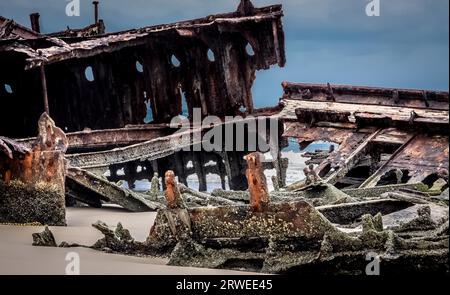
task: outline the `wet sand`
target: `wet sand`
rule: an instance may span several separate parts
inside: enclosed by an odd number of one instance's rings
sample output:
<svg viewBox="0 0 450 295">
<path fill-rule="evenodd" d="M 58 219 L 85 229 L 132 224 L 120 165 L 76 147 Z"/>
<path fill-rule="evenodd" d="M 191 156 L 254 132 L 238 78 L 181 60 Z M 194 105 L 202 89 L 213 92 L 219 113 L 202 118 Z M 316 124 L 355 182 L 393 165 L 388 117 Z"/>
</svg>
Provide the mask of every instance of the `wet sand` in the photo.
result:
<svg viewBox="0 0 450 295">
<path fill-rule="evenodd" d="M 80 257 L 80 273 L 86 275 L 96 274 L 159 275 L 194 275 L 209 274 L 213 275 L 238 274 L 243 274 L 243 272 L 223 270 L 217 270 L 168 266 L 166 264 L 168 260 L 161 258 L 144 258 L 105 253 L 85 248 L 68 248 L 38 247 L 32 246 L 32 233 L 41 232 L 45 227 L 17 226 L 0 225 L 0 275 L 9 274 L 29 274 L 34 275 L 41 274 L 64 275 L 68 263 L 65 259 L 68 252 L 77 252 Z M 120 208 L 109 208 L 97 209 L 85 207 L 87 208 L 67 208 L 67 227 L 50 227 L 58 244 L 63 241 L 87 245 L 91 245 L 103 235 L 90 226 L 99 219 L 111 226 L 116 226 L 119 221 L 127 228 L 136 240 L 144 241 L 156 216 L 156 212 L 138 213 L 131 213 Z"/>
</svg>

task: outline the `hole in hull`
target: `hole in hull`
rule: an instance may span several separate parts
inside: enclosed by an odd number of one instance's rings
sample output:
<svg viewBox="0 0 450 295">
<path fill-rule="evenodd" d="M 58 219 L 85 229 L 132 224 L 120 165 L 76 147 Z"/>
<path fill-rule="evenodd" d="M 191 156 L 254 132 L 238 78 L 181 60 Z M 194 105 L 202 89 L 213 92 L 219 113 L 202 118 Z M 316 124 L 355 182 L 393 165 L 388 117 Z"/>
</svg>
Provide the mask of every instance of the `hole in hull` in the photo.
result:
<svg viewBox="0 0 450 295">
<path fill-rule="evenodd" d="M 13 92 L 12 87 L 8 84 L 4 84 L 5 91 L 9 94 L 12 94 Z"/>
<path fill-rule="evenodd" d="M 215 55 L 214 53 L 210 48 L 207 53 L 208 59 L 210 62 L 215 62 Z"/>
<path fill-rule="evenodd" d="M 89 82 L 93 82 L 95 80 L 92 67 L 91 66 L 87 66 L 89 67 L 86 67 L 85 72 L 85 77 Z"/>
<path fill-rule="evenodd" d="M 144 70 L 143 67 L 142 63 L 141 63 L 138 61 L 136 61 L 136 69 L 139 73 L 143 73 Z"/>
<path fill-rule="evenodd" d="M 174 55 L 172 55 L 171 60 L 172 65 L 175 67 L 180 67 L 181 63 L 178 58 Z"/>
<path fill-rule="evenodd" d="M 249 42 L 246 46 L 246 51 L 249 56 L 254 56 L 255 54 L 255 52 L 251 44 Z"/>
</svg>

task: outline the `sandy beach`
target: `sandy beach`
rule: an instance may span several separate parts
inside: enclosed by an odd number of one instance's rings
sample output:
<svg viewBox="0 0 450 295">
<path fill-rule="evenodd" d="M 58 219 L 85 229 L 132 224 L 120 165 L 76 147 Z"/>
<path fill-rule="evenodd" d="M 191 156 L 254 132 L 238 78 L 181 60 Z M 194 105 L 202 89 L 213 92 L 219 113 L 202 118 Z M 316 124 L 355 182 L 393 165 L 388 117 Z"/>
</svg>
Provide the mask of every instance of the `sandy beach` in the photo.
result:
<svg viewBox="0 0 450 295">
<path fill-rule="evenodd" d="M 68 263 L 65 259 L 68 252 L 77 252 L 80 257 L 80 274 L 85 275 L 197 275 L 207 274 L 212 275 L 223 275 L 244 274 L 237 271 L 217 270 L 166 266 L 168 259 L 158 258 L 144 258 L 105 253 L 85 248 L 64 248 L 38 247 L 32 246 L 32 233 L 41 232 L 45 227 L 19 226 L 12 226 L 0 225 L 0 275 L 15 275 L 19 274 L 42 275 L 64 275 Z M 131 213 L 120 208 L 110 208 L 96 209 L 85 207 L 83 208 L 68 208 L 66 217 L 68 223 L 67 227 L 50 227 L 58 244 L 63 241 L 70 243 L 77 243 L 85 245 L 91 245 L 102 236 L 98 231 L 91 227 L 92 223 L 100 220 L 114 227 L 120 221 L 124 227 L 129 229 L 134 238 L 141 241 L 145 240 L 156 215 L 156 212 L 136 213 Z"/>
</svg>

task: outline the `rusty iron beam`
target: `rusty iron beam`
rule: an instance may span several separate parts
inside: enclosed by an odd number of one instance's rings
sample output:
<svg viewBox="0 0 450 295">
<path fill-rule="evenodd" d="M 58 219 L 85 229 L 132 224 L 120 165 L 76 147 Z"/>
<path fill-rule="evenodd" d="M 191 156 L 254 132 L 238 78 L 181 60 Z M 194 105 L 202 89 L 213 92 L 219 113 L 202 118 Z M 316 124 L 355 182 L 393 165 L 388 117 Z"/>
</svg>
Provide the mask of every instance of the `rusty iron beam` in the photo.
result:
<svg viewBox="0 0 450 295">
<path fill-rule="evenodd" d="M 318 101 L 297 101 L 288 99 L 283 101 L 292 108 L 295 108 L 295 114 L 299 122 L 309 124 L 309 126 L 315 126 L 321 123 L 328 122 L 332 124 L 341 123 L 348 125 L 354 123 L 359 128 L 368 126 L 395 127 L 403 129 L 421 130 L 430 132 L 441 133 L 446 133 L 449 126 L 449 110 L 431 110 L 419 108 L 414 108 L 357 104 L 341 103 Z"/>
<path fill-rule="evenodd" d="M 181 32 L 183 30 L 194 31 L 216 26 L 226 26 L 231 27 L 251 23 L 277 20 L 277 41 L 279 45 L 279 53 L 275 53 L 278 57 L 280 66 L 284 66 L 285 61 L 284 48 L 284 39 L 279 38 L 282 35 L 281 18 L 283 14 L 281 5 L 274 5 L 262 8 L 255 8 L 255 15 L 247 16 L 243 16 L 237 12 L 213 15 L 205 18 L 179 22 L 172 24 L 160 25 L 137 29 L 116 33 L 106 34 L 96 38 L 89 40 L 73 43 L 69 45 L 70 49 L 61 47 L 53 47 L 40 50 L 44 59 L 37 59 L 35 55 L 30 55 L 27 61 L 26 69 L 31 69 L 41 65 L 42 63 L 48 64 L 74 58 L 84 58 L 96 55 L 103 52 L 110 52 L 122 49 L 131 46 L 141 45 L 147 43 L 149 37 L 156 37 L 174 30 Z"/>
<path fill-rule="evenodd" d="M 202 144 L 202 139 L 198 143 L 197 138 L 201 138 L 201 136 L 195 135 L 204 132 L 201 128 L 191 130 L 163 137 L 159 137 L 151 140 L 124 147 L 111 150 L 75 154 L 71 154 L 66 156 L 71 166 L 87 169 L 106 167 L 112 164 L 118 164 L 141 159 L 152 160 L 161 158 L 172 154 L 176 151 L 185 147 L 189 147 L 196 144 Z"/>
<path fill-rule="evenodd" d="M 92 169 L 106 167 L 112 164 L 118 164 L 138 160 L 147 160 L 149 161 L 162 158 L 172 154 L 185 148 L 191 148 L 199 145 L 204 142 L 203 134 L 213 128 L 221 128 L 222 131 L 229 127 L 226 125 L 245 124 L 254 120 L 254 117 L 245 118 L 208 126 L 195 127 L 186 131 L 180 130 L 175 133 L 167 136 L 159 137 L 143 142 L 123 147 L 110 150 L 84 153 L 70 154 L 66 156 L 71 166 L 86 169 Z"/>
<path fill-rule="evenodd" d="M 430 136 L 420 134 L 412 138 L 408 141 L 391 156 L 388 161 L 383 164 L 379 169 L 360 186 L 360 188 L 368 188 L 376 186 L 384 174 L 392 170 L 408 170 L 410 179 L 408 183 L 422 182 L 428 175 L 436 173 L 438 175 L 441 169 L 449 171 L 449 157 L 448 136 Z"/>
<path fill-rule="evenodd" d="M 185 208 L 185 207 L 178 183 L 178 182 L 175 178 L 175 173 L 171 170 L 167 170 L 169 171 L 166 171 L 164 180 L 166 185 L 165 196 L 167 203 L 167 207 L 171 209 L 176 209 Z"/>
<path fill-rule="evenodd" d="M 42 95 L 44 102 L 44 111 L 49 115 L 50 115 L 49 108 L 48 97 L 47 84 L 45 70 L 44 64 L 40 66 L 41 83 L 42 91 Z"/>
<path fill-rule="evenodd" d="M 253 212 L 261 212 L 266 210 L 270 202 L 270 198 L 269 191 L 267 187 L 267 183 L 266 178 L 263 172 L 263 166 L 262 162 L 263 156 L 261 153 L 256 152 L 248 155 L 245 158 L 247 162 L 247 166 L 246 175 L 249 187 L 250 203 L 250 207 Z"/>
<path fill-rule="evenodd" d="M 414 132 L 408 132 L 400 130 L 393 128 L 386 128 L 388 129 L 383 129 L 374 139 L 373 137 L 372 143 L 377 144 L 384 145 L 388 144 L 401 146 L 402 145 L 409 141 L 412 136 L 414 136 Z"/>
<path fill-rule="evenodd" d="M 94 6 L 94 23 L 98 23 L 99 19 L 99 1 L 94 1 L 92 2 Z"/>
<path fill-rule="evenodd" d="M 318 101 L 327 101 L 330 93 L 330 87 L 332 88 L 333 96 L 336 102 L 359 104 L 406 107 L 411 108 L 419 108 L 445 110 L 449 110 L 449 93 L 441 91 L 434 91 L 411 89 L 399 89 L 361 86 L 339 85 L 320 84 L 300 83 L 283 82 L 282 84 L 284 91 L 283 99 L 309 100 Z"/>
<path fill-rule="evenodd" d="M 38 13 L 33 13 L 29 15 L 31 16 L 30 17 L 31 25 L 32 30 L 38 33 L 40 33 L 40 20 L 39 22 L 40 14 Z"/>
<path fill-rule="evenodd" d="M 36 32 L 31 29 L 21 25 L 17 23 L 13 20 L 5 18 L 1 16 L 0 17 L 0 40 L 13 39 L 22 38 L 29 39 L 33 39 L 38 38 L 42 36 L 40 33 Z"/>
<path fill-rule="evenodd" d="M 369 147 L 371 142 L 382 130 L 381 128 L 366 138 L 364 141 L 351 151 L 351 153 L 347 155 L 342 155 L 341 153 L 341 158 L 339 162 L 339 168 L 335 170 L 332 174 L 325 179 L 326 182 L 333 184 L 337 183 L 340 179 L 344 177 L 351 169 L 355 167 L 358 163 L 368 152 Z"/>
<path fill-rule="evenodd" d="M 325 127 L 319 126 L 311 127 L 306 124 L 298 122 L 285 122 L 286 127 L 282 136 L 285 137 L 290 137 L 295 138 L 301 143 L 306 142 L 312 142 L 320 140 L 332 142 L 340 144 L 352 135 L 357 130 L 353 128 L 341 125 L 329 126 Z"/>
<path fill-rule="evenodd" d="M 165 206 L 159 203 L 148 200 L 139 194 L 123 188 L 101 177 L 87 171 L 81 169 L 70 167 L 67 174 L 66 179 L 67 194 L 72 197 L 84 203 L 93 204 L 97 204 L 101 206 L 102 202 L 107 202 L 117 204 L 128 210 L 135 212 L 140 212 L 151 211 L 163 208 L 165 208 Z"/>
<path fill-rule="evenodd" d="M 161 137 L 168 135 L 174 131 L 168 124 L 152 124 L 150 125 L 136 125 L 118 129 L 92 130 L 87 130 L 78 132 L 68 133 L 66 134 L 69 144 L 69 149 L 73 150 L 86 149 L 84 150 L 104 148 L 113 148 L 121 146 L 131 145 Z M 26 139 L 19 139 L 16 141 L 28 146 L 36 139 L 34 138 L 28 138 Z"/>
</svg>

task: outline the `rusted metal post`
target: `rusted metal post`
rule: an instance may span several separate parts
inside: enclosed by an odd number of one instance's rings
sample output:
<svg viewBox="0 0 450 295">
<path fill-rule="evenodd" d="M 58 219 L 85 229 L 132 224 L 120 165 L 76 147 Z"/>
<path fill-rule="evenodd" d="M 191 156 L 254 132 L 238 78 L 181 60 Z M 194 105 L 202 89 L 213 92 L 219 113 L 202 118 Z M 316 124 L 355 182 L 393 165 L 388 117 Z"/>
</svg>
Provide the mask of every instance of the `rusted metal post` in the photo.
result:
<svg viewBox="0 0 450 295">
<path fill-rule="evenodd" d="M 168 170 L 165 174 L 165 182 L 166 188 L 165 193 L 165 197 L 167 201 L 167 207 L 171 209 L 176 209 L 185 208 L 183 200 L 179 189 L 178 184 L 175 178 L 175 174 L 172 170 Z"/>
<path fill-rule="evenodd" d="M 305 168 L 304 171 L 306 178 L 306 184 L 314 184 L 318 182 L 322 181 L 322 180 L 316 171 L 315 172 L 314 166 L 315 165 L 311 164 L 307 167 L 309 168 Z"/>
<path fill-rule="evenodd" d="M 98 9 L 99 1 L 94 1 L 92 2 L 94 6 L 94 14 L 95 24 L 97 24 L 99 20 L 99 13 Z"/>
<path fill-rule="evenodd" d="M 33 13 L 29 15 L 31 16 L 30 17 L 31 25 L 32 30 L 38 33 L 40 33 L 40 21 L 39 23 L 40 14 L 38 13 Z"/>
<path fill-rule="evenodd" d="M 276 20 L 272 21 L 272 27 L 274 42 L 274 46 L 276 54 L 277 61 L 278 65 L 282 66 L 281 56 L 280 51 L 279 41 L 278 32 L 278 24 Z"/>
<path fill-rule="evenodd" d="M 327 83 L 327 99 L 329 100 L 336 101 L 336 97 L 335 99 L 333 88 L 332 88 L 330 83 Z"/>
<path fill-rule="evenodd" d="M 269 193 L 267 187 L 267 183 L 266 178 L 263 172 L 263 168 L 261 160 L 262 154 L 258 152 L 248 154 L 245 158 L 247 162 L 248 166 L 246 173 L 249 188 L 250 200 L 250 207 L 251 211 L 256 212 L 261 212 L 265 210 L 270 202 L 270 198 Z"/>
<path fill-rule="evenodd" d="M 48 96 L 47 87 L 47 83 L 46 78 L 44 65 L 42 63 L 40 67 L 41 75 L 41 79 L 42 91 L 44 102 L 44 109 L 46 114 L 50 115 L 49 110 Z"/>
</svg>

